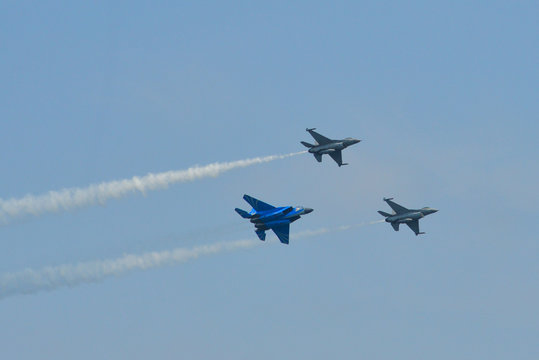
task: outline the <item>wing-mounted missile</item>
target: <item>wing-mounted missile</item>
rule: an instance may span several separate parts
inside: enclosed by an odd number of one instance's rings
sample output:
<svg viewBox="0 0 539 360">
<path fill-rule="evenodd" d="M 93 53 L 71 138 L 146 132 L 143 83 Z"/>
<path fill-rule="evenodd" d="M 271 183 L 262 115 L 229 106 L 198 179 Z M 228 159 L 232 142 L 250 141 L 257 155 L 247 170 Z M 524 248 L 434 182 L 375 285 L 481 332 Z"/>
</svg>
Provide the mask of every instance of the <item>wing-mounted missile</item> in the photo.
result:
<svg viewBox="0 0 539 360">
<path fill-rule="evenodd" d="M 316 130 L 316 128 L 306 128 L 306 131 L 311 131 Z"/>
<path fill-rule="evenodd" d="M 383 200 L 387 202 L 388 201 L 390 201 L 394 199 L 395 198 L 385 198 L 384 196 Z"/>
</svg>

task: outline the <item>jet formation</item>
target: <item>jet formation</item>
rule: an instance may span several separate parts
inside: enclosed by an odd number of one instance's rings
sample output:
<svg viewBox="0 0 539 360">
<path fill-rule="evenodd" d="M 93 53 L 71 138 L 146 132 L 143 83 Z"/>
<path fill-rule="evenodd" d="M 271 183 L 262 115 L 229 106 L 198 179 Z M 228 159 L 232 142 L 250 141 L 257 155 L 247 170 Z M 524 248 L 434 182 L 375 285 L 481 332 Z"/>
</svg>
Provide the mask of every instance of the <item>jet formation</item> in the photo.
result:
<svg viewBox="0 0 539 360">
<path fill-rule="evenodd" d="M 382 211 L 378 211 L 378 213 L 385 217 L 385 221 L 391 224 L 395 231 L 399 231 L 399 225 L 404 223 L 414 232 L 416 236 L 420 234 L 424 234 L 424 232 L 420 232 L 419 227 L 419 219 L 436 212 L 439 211 L 429 207 L 425 207 L 421 209 L 408 209 L 392 201 L 394 198 L 384 198 L 384 201 L 393 209 L 393 214 L 389 214 Z"/>
<path fill-rule="evenodd" d="M 305 215 L 310 213 L 314 210 L 310 208 L 289 206 L 279 207 L 275 207 L 248 195 L 244 195 L 243 198 L 252 208 L 250 213 L 238 208 L 234 209 L 239 215 L 246 219 L 250 219 L 250 222 L 254 224 L 256 233 L 260 240 L 264 241 L 266 236 L 265 231 L 271 229 L 277 236 L 282 244 L 289 244 L 289 237 L 290 223 L 300 219 L 301 215 Z"/>
<path fill-rule="evenodd" d="M 239 215 L 253 223 L 255 227 L 255 231 L 259 239 L 265 241 L 267 230 L 272 230 L 283 244 L 289 244 L 290 223 L 299 219 L 303 215 L 308 214 L 314 210 L 310 208 L 288 206 L 280 207 L 275 207 L 264 202 L 244 194 L 243 199 L 252 206 L 252 210 L 248 212 L 238 208 L 234 209 Z M 315 140 L 315 144 L 310 144 L 301 140 L 301 144 L 308 148 L 308 152 L 312 154 L 318 162 L 322 162 L 322 155 L 327 154 L 337 163 L 339 167 L 347 164 L 342 162 L 342 150 L 361 141 L 350 137 L 339 140 L 330 139 L 314 131 L 315 127 L 306 129 Z M 417 209 L 408 209 L 392 201 L 394 198 L 383 198 L 393 210 L 392 215 L 383 211 L 378 211 L 378 213 L 385 217 L 385 221 L 391 224 L 395 231 L 399 231 L 400 224 L 405 224 L 417 235 L 425 233 L 419 231 L 419 219 L 438 211 L 438 210 L 428 207 Z"/>
<path fill-rule="evenodd" d="M 301 140 L 301 144 L 308 148 L 309 148 L 308 152 L 313 154 L 315 158 L 318 162 L 322 162 L 322 155 L 327 154 L 337 163 L 339 167 L 347 164 L 342 162 L 342 150 L 343 150 L 350 146 L 360 142 L 361 140 L 349 137 L 344 139 L 338 140 L 333 140 L 326 137 L 314 131 L 315 127 L 311 129 L 307 128 L 306 131 L 309 132 L 314 139 L 316 144 L 312 144 L 302 141 Z"/>
</svg>

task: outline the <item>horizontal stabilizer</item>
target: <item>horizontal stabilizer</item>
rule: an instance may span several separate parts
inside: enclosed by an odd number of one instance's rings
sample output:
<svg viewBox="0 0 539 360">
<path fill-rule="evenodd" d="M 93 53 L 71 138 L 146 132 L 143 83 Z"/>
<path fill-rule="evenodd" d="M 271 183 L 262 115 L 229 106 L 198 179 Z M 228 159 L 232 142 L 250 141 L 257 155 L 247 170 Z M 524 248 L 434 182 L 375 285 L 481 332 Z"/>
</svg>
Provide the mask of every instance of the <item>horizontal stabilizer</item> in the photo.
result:
<svg viewBox="0 0 539 360">
<path fill-rule="evenodd" d="M 252 215 L 245 211 L 241 209 L 237 208 L 235 208 L 235 210 L 238 214 L 244 218 L 251 218 L 252 216 Z"/>
<path fill-rule="evenodd" d="M 266 235 L 265 230 L 255 230 L 255 232 L 261 241 L 265 241 L 265 239 Z"/>
<path fill-rule="evenodd" d="M 378 211 L 379 214 L 385 217 L 389 217 L 392 216 L 392 215 L 382 211 Z"/>
<path fill-rule="evenodd" d="M 301 140 L 301 144 L 308 148 L 311 148 L 315 146 L 315 145 L 302 141 Z"/>
<path fill-rule="evenodd" d="M 391 224 L 395 231 L 399 231 L 399 223 L 391 223 Z"/>
<path fill-rule="evenodd" d="M 317 153 L 316 153 L 314 154 L 313 154 L 315 158 L 318 162 L 322 162 L 322 155 Z"/>
</svg>

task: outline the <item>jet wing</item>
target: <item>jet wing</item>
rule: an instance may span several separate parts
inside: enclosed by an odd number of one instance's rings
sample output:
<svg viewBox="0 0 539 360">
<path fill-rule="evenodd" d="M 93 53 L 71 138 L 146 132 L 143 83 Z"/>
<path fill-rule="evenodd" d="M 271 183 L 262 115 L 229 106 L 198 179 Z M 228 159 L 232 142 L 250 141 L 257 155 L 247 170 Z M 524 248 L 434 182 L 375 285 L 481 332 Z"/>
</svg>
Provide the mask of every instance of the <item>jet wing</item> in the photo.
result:
<svg viewBox="0 0 539 360">
<path fill-rule="evenodd" d="M 406 208 L 388 199 L 386 200 L 385 200 L 390 207 L 394 210 L 396 214 L 399 214 L 410 211 Z"/>
<path fill-rule="evenodd" d="M 419 227 L 419 222 L 418 220 L 414 220 L 412 221 L 406 222 L 406 223 L 411 230 L 417 235 L 420 234 Z"/>
<path fill-rule="evenodd" d="M 342 151 L 338 150 L 340 151 L 334 151 L 329 153 L 329 154 L 332 158 L 339 166 L 343 165 L 342 160 Z"/>
<path fill-rule="evenodd" d="M 289 222 L 284 224 L 276 225 L 277 226 L 272 226 L 271 229 L 276 234 L 282 244 L 289 244 L 289 230 L 290 226 Z"/>
<path fill-rule="evenodd" d="M 324 145 L 332 142 L 333 140 L 330 139 L 318 133 L 313 130 L 308 129 L 307 131 L 311 134 L 312 137 L 316 140 L 319 145 Z"/>
<path fill-rule="evenodd" d="M 265 211 L 275 209 L 275 207 L 257 199 L 244 194 L 243 199 L 252 206 L 255 211 Z"/>
</svg>

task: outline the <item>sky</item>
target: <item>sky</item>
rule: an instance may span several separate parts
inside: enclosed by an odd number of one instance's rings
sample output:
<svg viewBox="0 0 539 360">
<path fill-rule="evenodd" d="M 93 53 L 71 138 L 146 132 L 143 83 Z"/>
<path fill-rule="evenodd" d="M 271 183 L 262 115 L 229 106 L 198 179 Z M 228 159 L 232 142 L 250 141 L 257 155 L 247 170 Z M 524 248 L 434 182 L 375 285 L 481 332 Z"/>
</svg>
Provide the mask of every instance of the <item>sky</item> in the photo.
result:
<svg viewBox="0 0 539 360">
<path fill-rule="evenodd" d="M 343 160 L 351 165 L 340 168 L 327 157 L 320 165 L 309 153 L 230 170 L 220 174 L 60 211 L 14 217 L 0 224 L 0 278 L 48 267 L 67 272 L 134 256 L 185 256 L 145 269 L 139 268 L 28 294 L 0 293 L 0 348 L 5 359 L 205 359 L 209 358 L 260 359 L 334 358 L 407 359 L 537 359 L 539 355 L 539 244 L 537 235 L 539 95 L 538 3 L 530 1 L 452 2 L 347 1 L 199 2 L 4 2 L 0 3 L 0 165 L 0 200 L 5 201 L 72 188 L 210 164 L 304 151 L 300 141 L 313 141 L 304 129 L 314 127 L 330 138 L 356 137 L 363 141 L 343 151 Z M 242 194 L 248 194 L 274 205 L 300 205 L 315 209 L 291 226 L 291 244 L 281 245 L 269 234 L 267 243 L 258 242 L 251 225 L 234 212 L 235 206 L 249 210 Z M 419 222 L 426 234 L 417 237 L 405 226 L 398 232 L 380 221 L 378 210 L 388 211 L 383 196 L 410 208 L 431 207 L 441 210 Z M 9 284 L 16 289 L 22 286 L 17 277 Z"/>
</svg>

